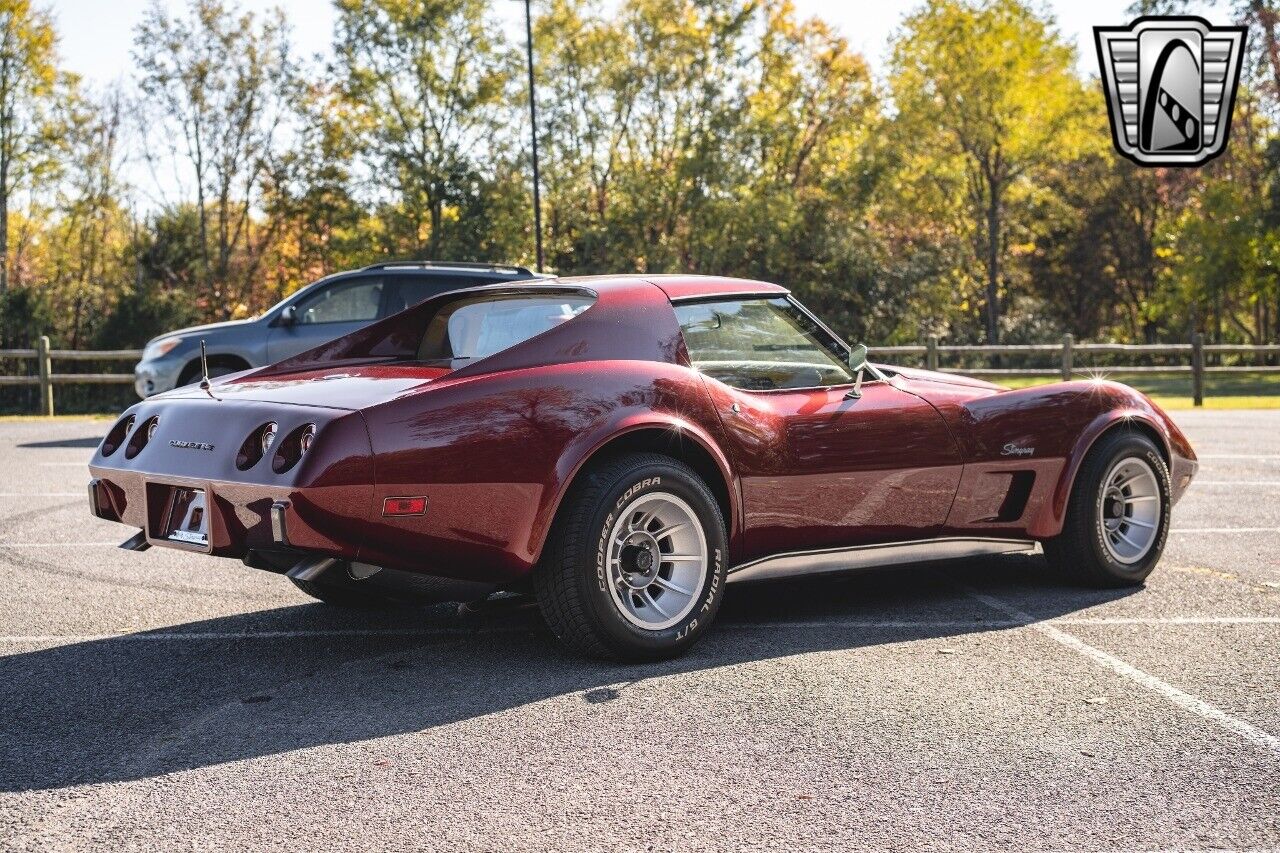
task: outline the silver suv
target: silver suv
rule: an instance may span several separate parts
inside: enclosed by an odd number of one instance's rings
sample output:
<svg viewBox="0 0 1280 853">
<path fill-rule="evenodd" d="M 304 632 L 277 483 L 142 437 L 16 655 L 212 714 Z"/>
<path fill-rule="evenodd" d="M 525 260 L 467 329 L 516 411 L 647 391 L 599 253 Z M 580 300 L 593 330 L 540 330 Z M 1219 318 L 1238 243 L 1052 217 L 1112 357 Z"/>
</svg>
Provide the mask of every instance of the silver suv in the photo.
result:
<svg viewBox="0 0 1280 853">
<path fill-rule="evenodd" d="M 438 293 L 466 287 L 539 277 L 522 267 L 458 263 L 398 262 L 375 265 L 329 276 L 299 290 L 257 318 L 191 327 L 159 336 L 148 343 L 135 370 L 135 389 L 142 398 L 197 381 L 200 377 L 199 342 L 205 340 L 211 378 L 280 361 L 400 311 Z"/>
</svg>

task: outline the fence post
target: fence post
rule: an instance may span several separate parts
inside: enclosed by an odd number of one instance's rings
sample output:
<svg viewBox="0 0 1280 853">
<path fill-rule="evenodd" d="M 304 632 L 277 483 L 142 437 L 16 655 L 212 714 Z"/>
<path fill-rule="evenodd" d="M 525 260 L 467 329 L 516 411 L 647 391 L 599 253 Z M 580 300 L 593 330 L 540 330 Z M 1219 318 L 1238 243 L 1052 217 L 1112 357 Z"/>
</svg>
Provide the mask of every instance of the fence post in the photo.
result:
<svg viewBox="0 0 1280 853">
<path fill-rule="evenodd" d="M 1071 333 L 1063 334 L 1062 343 L 1061 370 L 1061 376 L 1063 381 L 1071 381 L 1073 370 L 1073 347 L 1074 339 Z"/>
<path fill-rule="evenodd" d="M 1193 404 L 1197 407 L 1203 406 L 1204 377 L 1205 364 L 1204 359 L 1204 336 L 1202 332 L 1193 334 L 1192 349 L 1193 393 Z"/>
<path fill-rule="evenodd" d="M 926 343 L 926 369 L 933 371 L 938 370 L 939 363 L 938 360 L 938 337 L 935 335 L 928 335 Z"/>
<path fill-rule="evenodd" d="M 51 376 L 50 338 L 42 335 L 38 340 L 37 353 L 39 384 L 39 413 L 51 417 L 54 413 L 53 390 Z"/>
</svg>

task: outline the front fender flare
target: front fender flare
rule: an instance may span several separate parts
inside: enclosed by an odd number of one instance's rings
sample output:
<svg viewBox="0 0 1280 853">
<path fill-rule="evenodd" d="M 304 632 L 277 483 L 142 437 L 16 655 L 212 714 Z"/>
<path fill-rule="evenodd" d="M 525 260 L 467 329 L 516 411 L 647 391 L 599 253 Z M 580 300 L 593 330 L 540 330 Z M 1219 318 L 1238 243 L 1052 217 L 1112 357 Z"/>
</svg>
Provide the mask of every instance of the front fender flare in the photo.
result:
<svg viewBox="0 0 1280 853">
<path fill-rule="evenodd" d="M 1125 407 L 1100 413 L 1087 424 L 1074 444 L 1060 475 L 1050 500 L 1044 505 L 1028 527 L 1028 535 L 1039 540 L 1053 538 L 1062 532 L 1068 502 L 1080 467 L 1095 443 L 1108 431 L 1129 424 L 1136 424 L 1157 438 L 1159 448 L 1166 459 L 1170 458 L 1171 451 L 1169 437 L 1162 425 L 1147 412 L 1136 407 Z"/>
</svg>

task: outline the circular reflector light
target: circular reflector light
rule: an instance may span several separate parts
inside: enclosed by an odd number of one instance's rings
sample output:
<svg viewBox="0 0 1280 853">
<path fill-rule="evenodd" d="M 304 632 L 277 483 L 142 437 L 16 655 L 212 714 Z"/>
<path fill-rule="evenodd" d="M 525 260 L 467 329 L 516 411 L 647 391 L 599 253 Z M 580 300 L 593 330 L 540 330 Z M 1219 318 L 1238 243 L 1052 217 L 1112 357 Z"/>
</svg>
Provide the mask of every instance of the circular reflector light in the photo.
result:
<svg viewBox="0 0 1280 853">
<path fill-rule="evenodd" d="M 266 455 L 272 446 L 276 437 L 278 426 L 273 422 L 266 425 L 263 429 L 261 437 L 261 442 L 262 454 Z"/>
<path fill-rule="evenodd" d="M 300 454 L 305 454 L 309 449 L 313 442 L 316 433 L 316 429 L 315 425 L 308 425 L 304 430 L 299 439 L 299 446 Z"/>
</svg>

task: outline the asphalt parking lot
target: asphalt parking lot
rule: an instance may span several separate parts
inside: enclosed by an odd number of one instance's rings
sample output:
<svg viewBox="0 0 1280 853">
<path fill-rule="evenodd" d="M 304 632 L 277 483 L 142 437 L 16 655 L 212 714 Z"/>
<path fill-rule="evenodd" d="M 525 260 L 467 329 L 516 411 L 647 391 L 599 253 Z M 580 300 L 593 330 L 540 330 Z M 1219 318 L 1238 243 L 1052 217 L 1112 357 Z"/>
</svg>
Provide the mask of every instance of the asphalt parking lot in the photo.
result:
<svg viewBox="0 0 1280 853">
<path fill-rule="evenodd" d="M 87 515 L 85 463 L 107 421 L 0 421 L 0 847 L 7 849 L 676 849 L 704 848 L 1066 850 L 1280 848 L 1280 411 L 1178 413 L 1202 458 L 1201 476 L 1176 510 L 1165 560 L 1144 589 L 1101 593 L 1068 587 L 1035 557 L 990 558 L 830 580 L 730 587 L 716 631 L 682 660 L 655 666 L 610 666 L 563 654 L 528 612 L 461 621 L 450 607 L 350 615 L 315 604 L 277 576 L 160 548 L 136 555 L 113 548 L 129 531 Z"/>
</svg>

